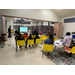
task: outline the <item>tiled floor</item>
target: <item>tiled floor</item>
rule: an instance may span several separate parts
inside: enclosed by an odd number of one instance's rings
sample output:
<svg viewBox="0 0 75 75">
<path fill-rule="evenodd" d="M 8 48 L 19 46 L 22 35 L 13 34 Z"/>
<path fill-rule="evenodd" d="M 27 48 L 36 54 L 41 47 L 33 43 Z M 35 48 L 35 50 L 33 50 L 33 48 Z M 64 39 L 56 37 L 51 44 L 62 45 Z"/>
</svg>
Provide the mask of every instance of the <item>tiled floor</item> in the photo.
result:
<svg viewBox="0 0 75 75">
<path fill-rule="evenodd" d="M 16 49 L 15 44 L 14 35 L 12 38 L 8 38 L 8 42 L 7 40 L 6 44 L 10 44 L 10 46 L 7 46 L 7 45 L 3 48 L 0 47 L 0 65 L 57 65 L 45 56 L 44 57 L 42 60 L 42 53 L 43 52 L 39 51 L 43 49 L 39 48 L 34 49 L 36 50 L 30 49 L 28 51 L 20 50 L 22 51 L 17 51 L 17 54 L 15 49 L 15 47 Z"/>
</svg>

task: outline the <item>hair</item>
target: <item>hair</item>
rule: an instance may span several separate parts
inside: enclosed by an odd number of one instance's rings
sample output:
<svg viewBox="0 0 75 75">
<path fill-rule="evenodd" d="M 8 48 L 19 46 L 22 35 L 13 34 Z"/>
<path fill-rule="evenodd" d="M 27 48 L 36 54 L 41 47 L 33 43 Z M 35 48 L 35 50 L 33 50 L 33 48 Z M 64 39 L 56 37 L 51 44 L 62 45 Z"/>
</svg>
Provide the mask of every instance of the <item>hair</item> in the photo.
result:
<svg viewBox="0 0 75 75">
<path fill-rule="evenodd" d="M 51 44 L 53 44 L 54 38 L 52 34 L 50 34 L 49 37 L 50 40 L 51 38 Z"/>
<path fill-rule="evenodd" d="M 25 34 L 28 35 L 28 33 Z"/>
<path fill-rule="evenodd" d="M 53 34 L 56 35 L 56 33 Z"/>
<path fill-rule="evenodd" d="M 44 33 L 45 33 L 45 32 L 44 31 Z"/>
<path fill-rule="evenodd" d="M 19 36 L 22 36 L 20 33 Z"/>
<path fill-rule="evenodd" d="M 9 27 L 11 27 L 10 25 Z"/>
<path fill-rule="evenodd" d="M 70 32 L 67 32 L 66 35 L 69 36 L 70 36 Z"/>
<path fill-rule="evenodd" d="M 29 38 L 31 38 L 32 33 L 31 35 L 30 33 Z"/>
</svg>

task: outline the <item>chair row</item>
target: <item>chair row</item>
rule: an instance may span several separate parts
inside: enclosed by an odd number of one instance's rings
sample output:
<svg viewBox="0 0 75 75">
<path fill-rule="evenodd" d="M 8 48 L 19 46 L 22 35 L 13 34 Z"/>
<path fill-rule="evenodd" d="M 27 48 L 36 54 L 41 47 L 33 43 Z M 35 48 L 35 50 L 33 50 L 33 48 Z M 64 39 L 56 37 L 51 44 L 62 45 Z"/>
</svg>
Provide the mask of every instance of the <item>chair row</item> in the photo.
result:
<svg viewBox="0 0 75 75">
<path fill-rule="evenodd" d="M 17 50 L 17 46 L 24 46 L 24 51 L 25 49 L 25 40 L 17 40 L 16 43 L 16 52 Z M 34 39 L 28 39 L 27 44 L 28 45 L 34 45 Z M 41 43 L 41 39 L 36 39 L 36 44 L 40 44 Z"/>
</svg>

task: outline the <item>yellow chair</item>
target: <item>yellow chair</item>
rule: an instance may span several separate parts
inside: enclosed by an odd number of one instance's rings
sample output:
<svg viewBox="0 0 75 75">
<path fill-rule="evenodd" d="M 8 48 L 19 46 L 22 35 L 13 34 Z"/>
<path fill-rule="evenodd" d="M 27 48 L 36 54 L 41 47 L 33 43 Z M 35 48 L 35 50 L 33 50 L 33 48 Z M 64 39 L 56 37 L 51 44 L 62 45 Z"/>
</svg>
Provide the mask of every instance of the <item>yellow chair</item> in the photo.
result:
<svg viewBox="0 0 75 75">
<path fill-rule="evenodd" d="M 36 44 L 41 44 L 41 39 L 36 39 Z"/>
<path fill-rule="evenodd" d="M 24 52 L 25 50 L 25 40 L 17 40 L 16 47 L 16 53 L 17 51 L 17 46 L 24 46 Z"/>
<path fill-rule="evenodd" d="M 40 36 L 41 41 L 42 40 L 42 36 Z"/>
<path fill-rule="evenodd" d="M 46 36 L 44 35 L 42 35 L 42 39 L 45 40 L 46 40 Z"/>
<path fill-rule="evenodd" d="M 34 39 L 30 39 L 30 41 L 28 38 L 27 45 L 34 45 Z"/>
<path fill-rule="evenodd" d="M 28 37 L 24 37 L 25 41 L 26 41 Z"/>
<path fill-rule="evenodd" d="M 49 36 L 46 36 L 46 39 L 49 39 Z"/>
<path fill-rule="evenodd" d="M 12 33 L 13 33 L 12 29 L 11 32 Z"/>
<path fill-rule="evenodd" d="M 47 52 L 52 52 L 53 50 L 54 45 L 52 45 L 44 44 L 43 51 Z M 43 57 L 43 52 L 42 53 L 42 59 Z"/>
<path fill-rule="evenodd" d="M 37 37 L 36 36 L 35 34 L 34 36 L 32 35 L 30 36 L 33 38 Z"/>
<path fill-rule="evenodd" d="M 57 39 L 57 37 L 54 37 L 54 41 L 58 40 Z"/>
<path fill-rule="evenodd" d="M 41 39 L 36 39 L 36 44 L 40 44 L 41 43 Z"/>
</svg>

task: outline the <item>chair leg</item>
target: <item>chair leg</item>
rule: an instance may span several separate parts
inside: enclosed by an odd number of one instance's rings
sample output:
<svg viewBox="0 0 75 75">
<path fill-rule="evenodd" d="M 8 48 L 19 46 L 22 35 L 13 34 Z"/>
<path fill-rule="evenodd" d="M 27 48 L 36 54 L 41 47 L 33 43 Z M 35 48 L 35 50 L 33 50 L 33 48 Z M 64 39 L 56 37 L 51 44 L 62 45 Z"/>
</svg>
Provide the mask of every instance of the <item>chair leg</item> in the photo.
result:
<svg viewBox="0 0 75 75">
<path fill-rule="evenodd" d="M 43 57 L 43 50 L 42 52 L 42 59 Z"/>
<path fill-rule="evenodd" d="M 25 50 L 25 45 L 24 47 L 24 52 Z"/>
</svg>

